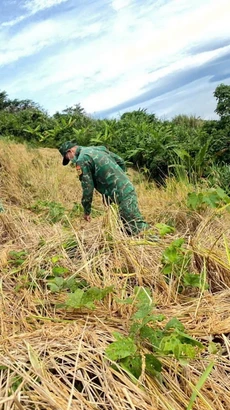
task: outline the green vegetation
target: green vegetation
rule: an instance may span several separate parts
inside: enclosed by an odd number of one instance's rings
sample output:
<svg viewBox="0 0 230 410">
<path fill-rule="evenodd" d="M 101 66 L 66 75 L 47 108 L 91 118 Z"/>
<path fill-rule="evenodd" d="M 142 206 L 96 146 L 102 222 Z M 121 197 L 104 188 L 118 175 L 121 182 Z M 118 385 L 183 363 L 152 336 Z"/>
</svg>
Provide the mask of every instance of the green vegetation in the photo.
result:
<svg viewBox="0 0 230 410">
<path fill-rule="evenodd" d="M 229 143 L 230 123 L 230 86 L 221 84 L 215 90 L 214 95 L 217 100 L 216 113 L 220 116 L 220 120 L 204 120 L 200 118 L 178 115 L 170 121 L 160 120 L 153 114 L 149 114 L 145 110 L 141 110 L 125 113 L 118 119 L 95 119 L 86 114 L 79 104 L 68 108 L 51 116 L 37 104 L 29 100 L 10 100 L 4 91 L 0 93 L 0 134 L 3 139 L 10 139 L 19 142 L 26 142 L 33 146 L 59 147 L 62 142 L 68 140 L 76 140 L 79 145 L 103 145 L 123 156 L 127 162 L 146 175 L 161 183 L 165 180 L 166 175 L 172 174 L 184 179 L 188 177 L 190 181 L 196 182 L 200 178 L 211 178 L 212 186 L 217 185 L 229 192 L 230 160 L 230 147 Z"/>
<path fill-rule="evenodd" d="M 188 359 L 194 359 L 200 350 L 204 348 L 202 344 L 185 333 L 183 324 L 174 317 L 165 325 L 163 329 L 159 328 L 158 322 L 162 322 L 165 318 L 162 314 L 152 313 L 155 308 L 149 289 L 136 287 L 134 290 L 134 295 L 124 300 L 117 301 L 124 304 L 131 304 L 135 311 L 130 318 L 130 327 L 128 336 L 124 336 L 117 332 L 114 333 L 115 342 L 111 343 L 106 350 L 106 354 L 109 359 L 116 362 L 125 370 L 137 379 L 141 376 L 144 367 L 146 373 L 153 377 L 158 376 L 159 378 L 162 368 L 162 364 L 159 358 L 169 355 L 174 357 L 182 363 L 185 364 Z M 144 346 L 147 345 L 154 354 L 150 353 L 144 353 Z"/>
</svg>

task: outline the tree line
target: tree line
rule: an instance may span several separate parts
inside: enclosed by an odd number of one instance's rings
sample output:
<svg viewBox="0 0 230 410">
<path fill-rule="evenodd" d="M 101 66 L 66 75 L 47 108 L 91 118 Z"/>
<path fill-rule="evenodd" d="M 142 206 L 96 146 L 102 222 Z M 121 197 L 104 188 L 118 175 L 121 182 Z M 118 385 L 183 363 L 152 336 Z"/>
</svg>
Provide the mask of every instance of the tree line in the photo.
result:
<svg viewBox="0 0 230 410">
<path fill-rule="evenodd" d="M 96 119 L 87 114 L 79 104 L 65 109 L 51 116 L 38 104 L 30 100 L 10 99 L 5 91 L 0 91 L 0 138 L 11 140 L 22 143 L 26 142 L 35 147 L 59 147 L 61 143 L 67 140 L 75 141 L 80 145 L 104 145 L 120 155 L 131 165 L 159 183 L 163 183 L 167 175 L 175 175 L 180 178 L 185 177 L 192 181 L 196 181 L 201 178 L 206 178 L 210 184 L 220 186 L 229 192 L 230 168 L 230 85 L 221 84 L 214 90 L 214 97 L 218 100 L 215 112 L 219 115 L 219 120 L 204 120 L 199 117 L 182 115 L 178 115 L 171 120 L 164 120 L 157 118 L 157 116 L 142 109 L 124 113 L 117 119 Z"/>
</svg>

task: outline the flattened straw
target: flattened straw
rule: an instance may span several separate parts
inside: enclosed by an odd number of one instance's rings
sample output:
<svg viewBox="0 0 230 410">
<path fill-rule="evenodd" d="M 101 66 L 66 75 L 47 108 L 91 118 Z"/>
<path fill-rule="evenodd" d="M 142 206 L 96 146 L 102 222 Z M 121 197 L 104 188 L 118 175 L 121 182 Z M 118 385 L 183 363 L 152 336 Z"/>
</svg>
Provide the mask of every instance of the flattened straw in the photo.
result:
<svg viewBox="0 0 230 410">
<path fill-rule="evenodd" d="M 72 409 L 71 408 L 71 404 L 73 399 L 74 389 L 74 384 L 76 379 L 76 375 L 79 358 L 79 356 L 81 349 L 83 339 L 88 322 L 88 318 L 87 316 L 86 320 L 79 343 L 77 352 L 76 357 L 74 369 L 73 378 L 72 386 L 68 402 L 67 409 L 68 410 Z"/>
</svg>

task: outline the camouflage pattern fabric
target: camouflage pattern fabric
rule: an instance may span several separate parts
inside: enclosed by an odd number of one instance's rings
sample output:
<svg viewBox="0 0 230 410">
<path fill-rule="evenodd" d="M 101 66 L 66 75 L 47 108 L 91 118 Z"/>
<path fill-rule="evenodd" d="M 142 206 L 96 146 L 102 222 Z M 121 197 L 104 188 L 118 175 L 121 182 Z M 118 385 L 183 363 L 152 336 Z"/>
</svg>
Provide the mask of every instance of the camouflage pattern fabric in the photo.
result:
<svg viewBox="0 0 230 410">
<path fill-rule="evenodd" d="M 128 232 L 130 231 L 135 234 L 148 227 L 148 225 L 143 219 L 139 211 L 135 189 L 125 173 L 125 164 L 122 158 L 106 149 L 104 146 L 96 147 L 82 147 L 78 146 L 75 156 L 75 158 L 71 161 L 76 164 L 76 168 L 81 182 L 83 192 L 82 201 L 83 208 L 86 215 L 90 215 L 94 188 L 103 195 L 107 203 L 113 202 L 118 204 L 121 217 Z"/>
<path fill-rule="evenodd" d="M 137 196 L 135 191 L 131 192 L 133 193 L 129 193 L 128 197 L 123 199 L 124 200 L 120 202 L 119 207 L 119 212 L 126 231 L 129 235 L 133 234 L 137 234 L 142 231 L 150 228 L 149 224 L 144 220 L 139 210 Z"/>
</svg>

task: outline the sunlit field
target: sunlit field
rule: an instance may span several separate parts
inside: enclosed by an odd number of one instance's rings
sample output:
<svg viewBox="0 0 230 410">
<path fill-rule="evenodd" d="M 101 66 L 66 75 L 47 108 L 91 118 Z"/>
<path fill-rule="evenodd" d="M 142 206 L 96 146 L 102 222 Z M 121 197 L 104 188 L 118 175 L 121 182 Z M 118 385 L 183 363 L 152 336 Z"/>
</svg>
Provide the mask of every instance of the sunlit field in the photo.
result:
<svg viewBox="0 0 230 410">
<path fill-rule="evenodd" d="M 124 235 L 116 207 L 105 208 L 100 195 L 95 193 L 91 223 L 84 221 L 81 205 L 81 187 L 74 167 L 63 167 L 60 154 L 54 149 L 29 149 L 24 145 L 0 142 L 0 200 L 3 210 L 0 214 L 0 299 L 1 312 L 0 357 L 0 409 L 5 410 L 81 410 L 192 410 L 226 410 L 230 408 L 229 374 L 230 370 L 230 198 L 221 190 L 212 190 L 204 183 L 195 186 L 184 180 L 167 179 L 164 187 L 158 187 L 130 168 L 128 173 L 136 187 L 141 211 L 151 226 L 150 236 L 131 237 Z"/>
</svg>

